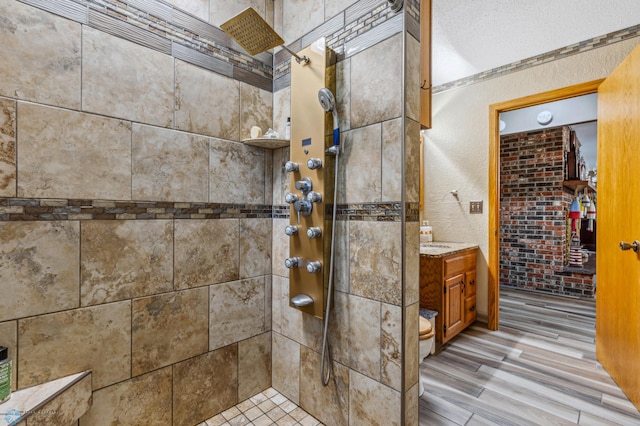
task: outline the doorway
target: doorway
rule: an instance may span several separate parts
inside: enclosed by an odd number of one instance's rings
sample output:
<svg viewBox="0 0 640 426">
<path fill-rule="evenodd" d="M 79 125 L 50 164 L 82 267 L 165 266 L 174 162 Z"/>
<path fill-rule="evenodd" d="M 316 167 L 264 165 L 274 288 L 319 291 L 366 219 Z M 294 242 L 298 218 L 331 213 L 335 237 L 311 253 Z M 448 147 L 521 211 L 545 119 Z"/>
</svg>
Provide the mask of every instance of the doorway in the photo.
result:
<svg viewBox="0 0 640 426">
<path fill-rule="evenodd" d="M 560 100 L 596 93 L 599 85 L 604 80 L 597 80 L 589 82 L 496 104 L 490 105 L 489 116 L 489 223 L 488 295 L 488 329 L 493 330 L 499 329 L 500 255 L 500 130 L 499 118 L 501 113 Z"/>
</svg>

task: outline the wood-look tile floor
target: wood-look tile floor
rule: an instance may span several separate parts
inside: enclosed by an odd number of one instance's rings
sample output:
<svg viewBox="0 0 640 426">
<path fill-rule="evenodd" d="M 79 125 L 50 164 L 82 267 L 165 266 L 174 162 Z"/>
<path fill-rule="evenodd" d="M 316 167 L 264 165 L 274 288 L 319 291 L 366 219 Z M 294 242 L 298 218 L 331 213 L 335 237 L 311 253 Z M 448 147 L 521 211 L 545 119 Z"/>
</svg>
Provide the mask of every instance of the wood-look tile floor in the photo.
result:
<svg viewBox="0 0 640 426">
<path fill-rule="evenodd" d="M 640 425 L 640 414 L 597 361 L 595 355 L 595 302 L 506 289 L 500 289 L 500 331 L 488 331 L 484 324 L 474 325 L 452 340 L 439 354 L 428 357 L 420 366 L 421 378 L 426 390 L 420 400 L 420 425 L 636 425 Z"/>
</svg>

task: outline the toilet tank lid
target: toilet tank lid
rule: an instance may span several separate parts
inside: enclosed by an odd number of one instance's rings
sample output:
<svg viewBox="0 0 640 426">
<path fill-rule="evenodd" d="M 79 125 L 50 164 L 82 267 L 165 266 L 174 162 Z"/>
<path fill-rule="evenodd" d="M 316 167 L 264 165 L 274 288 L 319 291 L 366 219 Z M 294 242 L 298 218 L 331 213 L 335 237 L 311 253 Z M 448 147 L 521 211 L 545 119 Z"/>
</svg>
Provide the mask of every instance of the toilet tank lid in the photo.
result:
<svg viewBox="0 0 640 426">
<path fill-rule="evenodd" d="M 419 315 L 424 318 L 429 319 L 433 318 L 438 315 L 438 312 L 424 308 L 420 308 L 419 311 Z"/>
</svg>

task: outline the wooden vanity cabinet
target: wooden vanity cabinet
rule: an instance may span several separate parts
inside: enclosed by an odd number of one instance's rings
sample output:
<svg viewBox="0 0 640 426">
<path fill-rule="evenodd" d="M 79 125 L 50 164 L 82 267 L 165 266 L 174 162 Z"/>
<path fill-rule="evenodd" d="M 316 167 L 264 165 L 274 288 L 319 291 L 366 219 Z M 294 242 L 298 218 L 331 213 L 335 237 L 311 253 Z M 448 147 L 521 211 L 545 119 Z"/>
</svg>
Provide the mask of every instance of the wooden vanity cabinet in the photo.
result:
<svg viewBox="0 0 640 426">
<path fill-rule="evenodd" d="M 436 343 L 444 344 L 476 320 L 476 248 L 453 254 L 437 257 L 420 255 L 420 307 L 438 311 L 436 318 Z"/>
</svg>

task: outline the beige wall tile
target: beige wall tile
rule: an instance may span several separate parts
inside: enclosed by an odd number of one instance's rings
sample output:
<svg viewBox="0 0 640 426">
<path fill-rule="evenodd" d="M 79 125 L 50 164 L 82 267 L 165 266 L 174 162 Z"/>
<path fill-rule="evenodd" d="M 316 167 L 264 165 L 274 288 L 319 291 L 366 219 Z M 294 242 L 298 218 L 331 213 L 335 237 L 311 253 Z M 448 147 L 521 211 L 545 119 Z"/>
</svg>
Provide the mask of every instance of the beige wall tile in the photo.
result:
<svg viewBox="0 0 640 426">
<path fill-rule="evenodd" d="M 173 396 L 173 426 L 190 426 L 206 420 L 238 403 L 237 393 L 238 379 L 238 349 L 236 344 L 193 358 L 177 364 L 173 368 L 174 375 Z"/>
<path fill-rule="evenodd" d="M 339 122 L 341 131 L 345 131 L 351 128 L 350 120 L 351 116 L 351 59 L 346 59 L 336 64 L 336 91 L 335 95 L 336 99 Z"/>
<path fill-rule="evenodd" d="M 421 73 L 421 66 L 420 61 L 421 57 L 420 44 L 412 35 L 406 32 L 406 58 L 405 71 L 406 75 L 405 84 L 405 116 L 419 122 L 420 118 L 420 87 L 422 83 L 420 79 Z"/>
<path fill-rule="evenodd" d="M 402 35 L 399 34 L 351 57 L 351 127 L 356 128 L 398 117 L 402 114 Z"/>
<path fill-rule="evenodd" d="M 419 203 L 420 187 L 419 179 L 420 175 L 420 124 L 416 121 L 407 118 L 405 121 L 405 175 L 404 179 L 405 191 L 405 198 L 406 202 Z"/>
<path fill-rule="evenodd" d="M 240 219 L 240 278 L 247 278 L 265 275 L 271 273 L 272 225 L 272 219 Z"/>
<path fill-rule="evenodd" d="M 209 21 L 209 6 L 210 0 L 168 0 L 172 5 L 185 11 L 207 22 Z"/>
<path fill-rule="evenodd" d="M 406 392 L 405 397 L 405 426 L 419 426 L 419 385 L 415 384 L 410 390 Z"/>
<path fill-rule="evenodd" d="M 0 244 L 0 280 L 4 293 L 0 299 L 0 321 L 9 320 L 79 307 L 79 253 L 80 235 L 78 222 L 0 222 L 0 232 L 2 244 Z"/>
<path fill-rule="evenodd" d="M 291 115 L 290 103 L 291 101 L 291 89 L 290 86 L 273 93 L 273 129 L 276 131 L 284 138 L 285 132 L 285 128 L 287 120 Z"/>
<path fill-rule="evenodd" d="M 279 333 L 282 333 L 282 307 L 283 289 L 286 287 L 288 290 L 288 279 L 276 275 L 272 275 L 272 330 Z"/>
<path fill-rule="evenodd" d="M 272 343 L 272 337 L 270 332 L 268 332 L 251 338 L 238 343 L 238 400 L 242 401 L 255 395 L 270 387 L 272 383 L 271 377 L 272 373 L 271 361 L 272 355 L 271 347 Z"/>
<path fill-rule="evenodd" d="M 0 196 L 5 197 L 16 197 L 16 102 L 9 99 L 0 98 Z"/>
<path fill-rule="evenodd" d="M 289 147 L 273 150 L 273 163 L 272 176 L 273 182 L 272 195 L 272 203 L 275 205 L 284 205 L 285 203 L 284 198 L 286 193 L 290 192 L 290 177 L 284 168 L 286 163 L 290 158 L 290 151 Z"/>
<path fill-rule="evenodd" d="M 401 410 L 401 397 L 400 393 L 377 382 L 353 370 L 350 371 L 349 394 L 349 424 L 355 426 L 359 425 L 366 426 L 376 424 L 392 426 L 396 425 L 400 426 Z"/>
<path fill-rule="evenodd" d="M 176 128 L 181 130 L 235 141 L 239 141 L 240 111 L 240 99 L 239 82 L 229 78 L 181 61 L 176 60 L 175 97 L 175 110 Z"/>
<path fill-rule="evenodd" d="M 402 286 L 401 280 L 402 270 L 400 222 L 359 222 L 351 221 L 350 226 L 350 257 L 351 293 L 361 296 L 400 306 L 402 302 L 401 298 Z"/>
<path fill-rule="evenodd" d="M 208 287 L 188 290 L 138 299 L 133 300 L 132 313 L 132 375 L 137 376 L 157 368 L 163 367 L 203 353 L 207 351 L 208 315 Z"/>
<path fill-rule="evenodd" d="M 403 153 L 402 146 L 403 119 L 399 118 L 382 123 L 382 168 L 381 172 L 382 176 L 382 200 L 387 201 L 400 201 L 402 197 L 403 171 L 402 154 Z"/>
<path fill-rule="evenodd" d="M 131 371 L 131 301 L 114 303 L 28 318 L 19 321 L 18 338 L 19 361 L 18 370 L 18 384 L 20 388 L 31 386 L 86 370 L 91 370 L 94 390 L 128 379 Z"/>
<path fill-rule="evenodd" d="M 321 383 L 319 375 L 320 354 L 303 346 L 301 348 L 300 406 L 315 417 L 322 420 L 323 424 L 339 426 L 347 426 L 349 417 L 349 392 L 350 384 L 349 369 L 336 362 L 332 362 L 332 374 L 329 385 L 325 387 Z"/>
<path fill-rule="evenodd" d="M 193 220 L 175 220 L 175 243 L 174 285 L 176 289 L 190 288 L 237 280 L 239 276 L 239 219 L 209 220 Z"/>
<path fill-rule="evenodd" d="M 167 367 L 96 391 L 93 395 L 93 403 L 90 409 L 80 420 L 80 426 L 84 426 L 135 425 L 145 424 L 150 425 L 167 425 L 171 423 L 172 385 L 172 367 Z"/>
<path fill-rule="evenodd" d="M 266 330 L 265 321 L 265 283 L 264 276 L 235 282 L 214 285 L 210 287 L 209 339 L 209 350 L 213 350 L 262 333 Z"/>
<path fill-rule="evenodd" d="M 325 0 L 325 20 L 328 20 L 336 15 L 346 9 L 358 0 Z"/>
<path fill-rule="evenodd" d="M 273 297 L 272 284 L 273 279 L 272 275 L 267 275 L 264 277 L 265 281 L 265 331 L 272 331 L 272 301 Z"/>
<path fill-rule="evenodd" d="M 174 86 L 174 59 L 170 56 L 91 28 L 84 25 L 83 31 L 82 76 L 82 102 L 83 110 L 143 123 L 167 127 L 173 126 Z"/>
<path fill-rule="evenodd" d="M 330 322 L 331 330 L 331 341 L 334 360 L 339 362 L 368 376 L 380 380 L 381 358 L 380 350 L 381 340 L 380 321 L 381 311 L 379 302 L 343 293 L 338 292 L 334 294 L 334 305 Z"/>
<path fill-rule="evenodd" d="M 248 7 L 252 7 L 266 20 L 265 11 L 266 13 L 266 0 L 237 0 L 233 2 L 229 2 L 224 0 L 211 0 L 211 8 L 210 23 L 219 27 L 222 24 Z"/>
<path fill-rule="evenodd" d="M 381 382 L 386 385 L 396 390 L 401 391 L 402 369 L 402 307 L 382 303 L 381 322 Z"/>
<path fill-rule="evenodd" d="M 349 257 L 349 221 L 336 221 L 335 236 L 335 273 L 334 271 L 335 280 L 334 287 L 335 291 L 339 291 L 347 293 L 350 291 Z"/>
<path fill-rule="evenodd" d="M 129 200 L 131 196 L 131 128 L 129 122 L 93 115 L 25 103 L 18 103 L 18 196 L 40 198 L 72 198 Z"/>
<path fill-rule="evenodd" d="M 272 273 L 281 277 L 289 278 L 289 272 L 284 263 L 285 259 L 289 257 L 289 251 L 290 249 L 289 244 L 290 238 L 284 232 L 286 226 L 290 223 L 289 219 L 281 219 L 273 218 L 273 238 L 272 269 Z"/>
<path fill-rule="evenodd" d="M 3 23 L 0 27 L 0 38 L 2 45 L 0 52 L 0 95 L 25 100 L 76 109 L 80 108 L 81 56 L 81 25 L 36 8 L 14 1 L 4 1 L 0 6 L 0 14 L 3 18 Z"/>
<path fill-rule="evenodd" d="M 82 223 L 81 236 L 81 301 L 83 306 L 116 301 L 166 292 L 173 289 L 173 222 L 168 220 L 140 221 L 87 221 Z"/>
<path fill-rule="evenodd" d="M 76 383 L 71 387 L 37 409 L 27 420 L 27 426 L 34 426 L 68 425 L 76 422 L 92 405 L 92 375 L 89 374 Z"/>
<path fill-rule="evenodd" d="M 404 358 L 405 366 L 405 391 L 409 389 L 418 382 L 419 378 L 418 348 L 419 344 L 419 323 L 418 319 L 419 313 L 419 303 L 415 303 L 405 307 L 405 348 Z"/>
<path fill-rule="evenodd" d="M 344 150 L 340 160 L 341 164 L 340 173 L 342 177 L 338 197 L 338 201 L 342 203 L 377 202 L 382 201 L 382 174 L 381 163 L 382 159 L 381 124 L 377 124 L 345 132 L 342 137 L 344 145 Z"/>
<path fill-rule="evenodd" d="M 298 405 L 300 401 L 300 345 L 296 342 L 283 336 L 278 333 L 273 333 L 272 348 L 272 386 L 282 394 Z"/>
<path fill-rule="evenodd" d="M 11 388 L 14 392 L 17 388 L 17 325 L 17 321 L 8 321 L 0 323 L 0 345 L 7 347 L 9 356 L 12 360 L 11 377 Z"/>
<path fill-rule="evenodd" d="M 419 301 L 420 269 L 419 238 L 419 222 L 405 222 L 405 255 L 404 259 L 405 277 L 404 285 L 405 299 L 405 306 Z"/>
<path fill-rule="evenodd" d="M 318 26 L 324 22 L 324 0 L 283 0 L 283 33 L 281 34 L 286 43 L 291 43 L 312 29 Z"/>
<path fill-rule="evenodd" d="M 273 0 L 274 4 L 274 17 L 273 28 L 279 35 L 283 35 L 283 0 Z M 278 51 L 277 47 L 274 51 Z"/>
<path fill-rule="evenodd" d="M 139 125 L 134 123 L 132 129 L 133 133 L 132 148 L 132 199 L 137 200 L 153 200 L 179 202 L 207 202 L 209 186 L 208 178 L 209 156 L 209 145 L 208 138 L 161 128 Z"/>
<path fill-rule="evenodd" d="M 265 202 L 265 161 L 266 149 L 215 139 L 210 140 L 210 186 L 209 201 L 215 203 L 246 203 L 261 204 Z"/>
<path fill-rule="evenodd" d="M 258 88 L 245 83 L 240 82 L 240 139 L 249 138 L 251 127 L 255 125 L 261 128 L 264 134 L 269 128 L 273 128 L 273 93 Z M 282 132 L 279 137 L 284 138 L 284 128 Z"/>
</svg>

